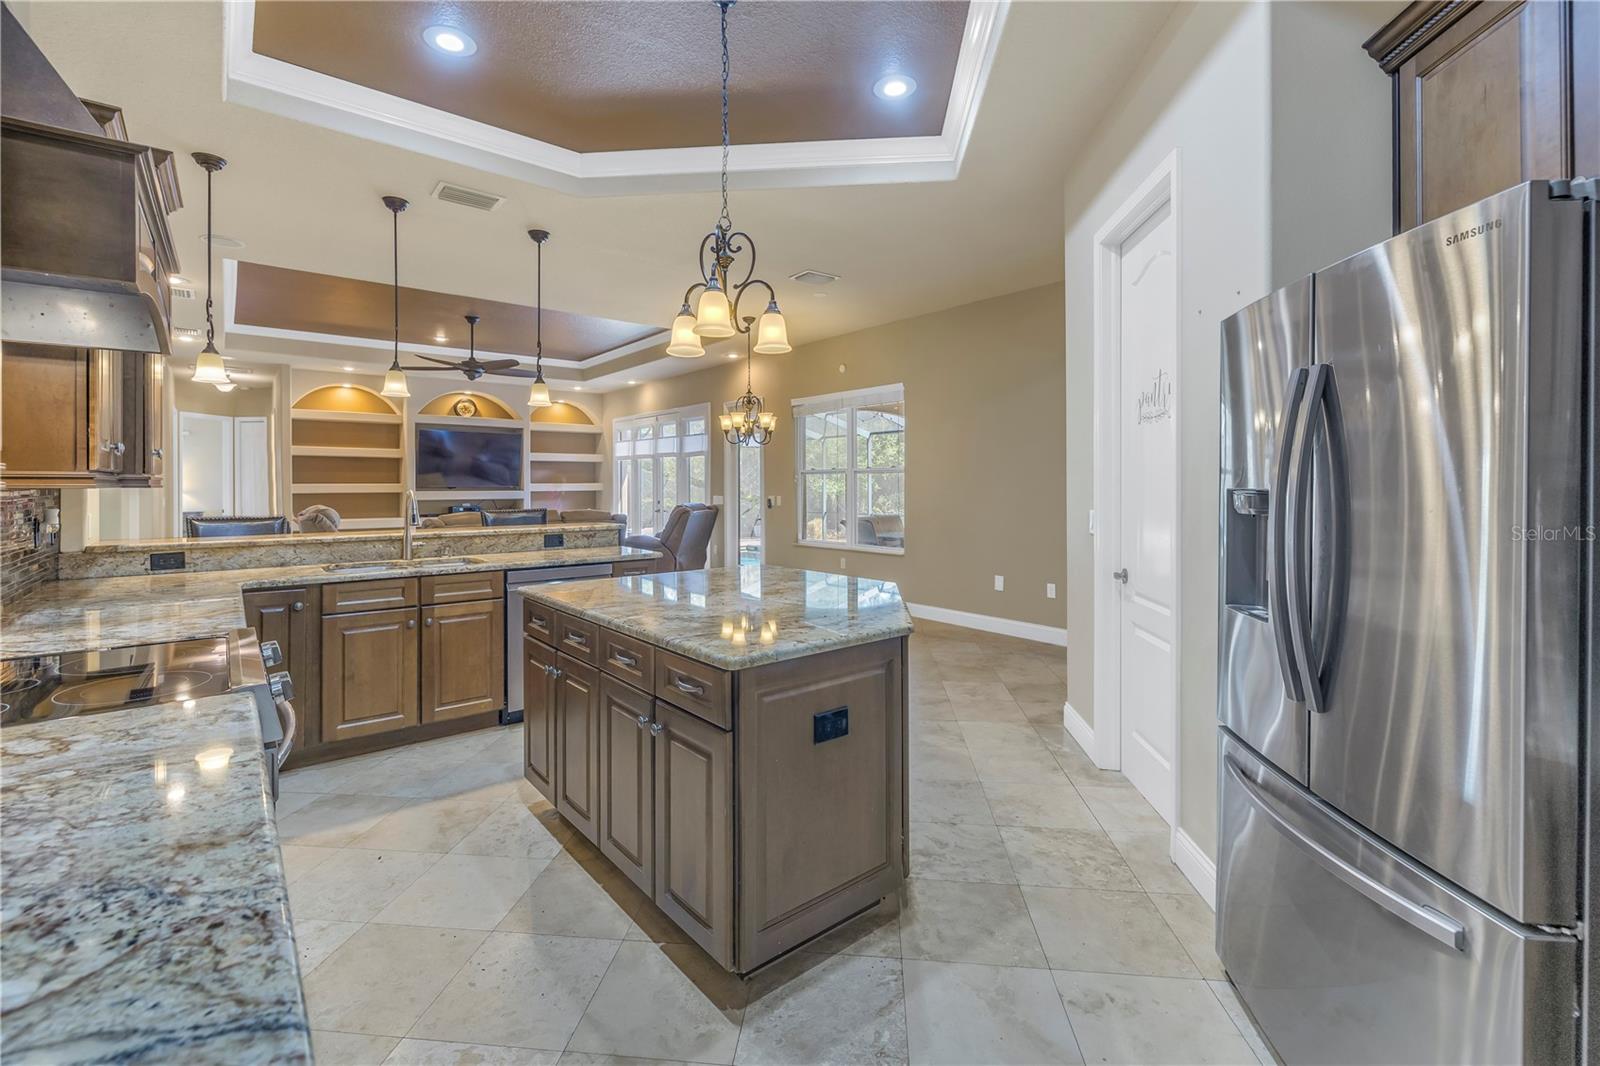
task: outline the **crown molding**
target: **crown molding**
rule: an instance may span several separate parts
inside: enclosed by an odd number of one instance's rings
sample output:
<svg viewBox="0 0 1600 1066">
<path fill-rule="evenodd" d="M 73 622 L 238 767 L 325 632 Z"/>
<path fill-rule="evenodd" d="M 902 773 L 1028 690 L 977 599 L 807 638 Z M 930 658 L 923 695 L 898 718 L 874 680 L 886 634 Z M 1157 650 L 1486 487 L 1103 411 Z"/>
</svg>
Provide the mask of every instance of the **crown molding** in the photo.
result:
<svg viewBox="0 0 1600 1066">
<path fill-rule="evenodd" d="M 255 53 L 253 47 L 255 0 L 229 0 L 224 5 L 223 96 L 226 101 L 576 195 L 623 195 L 707 190 L 717 187 L 721 155 L 719 146 L 651 150 L 580 153 Z M 940 136 L 736 145 L 730 154 L 730 172 L 740 175 L 742 188 L 771 188 L 946 181 L 957 178 L 1002 32 L 1010 0 L 972 0 Z"/>
</svg>

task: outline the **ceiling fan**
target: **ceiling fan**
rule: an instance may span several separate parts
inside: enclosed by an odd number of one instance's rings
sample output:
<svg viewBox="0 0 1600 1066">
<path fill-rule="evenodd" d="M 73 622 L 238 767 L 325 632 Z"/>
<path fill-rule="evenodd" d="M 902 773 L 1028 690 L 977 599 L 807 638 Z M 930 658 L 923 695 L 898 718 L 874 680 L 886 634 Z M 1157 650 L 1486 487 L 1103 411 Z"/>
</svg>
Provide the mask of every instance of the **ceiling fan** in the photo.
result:
<svg viewBox="0 0 1600 1066">
<path fill-rule="evenodd" d="M 413 353 L 415 357 L 436 365 L 403 367 L 404 372 L 458 372 L 463 374 L 468 381 L 476 381 L 486 374 L 532 378 L 536 376 L 534 371 L 522 370 L 520 361 L 513 358 L 478 360 L 475 350 L 475 328 L 480 319 L 479 315 L 469 314 L 464 317 L 469 326 L 469 357 L 465 360 L 454 360 Z"/>
</svg>

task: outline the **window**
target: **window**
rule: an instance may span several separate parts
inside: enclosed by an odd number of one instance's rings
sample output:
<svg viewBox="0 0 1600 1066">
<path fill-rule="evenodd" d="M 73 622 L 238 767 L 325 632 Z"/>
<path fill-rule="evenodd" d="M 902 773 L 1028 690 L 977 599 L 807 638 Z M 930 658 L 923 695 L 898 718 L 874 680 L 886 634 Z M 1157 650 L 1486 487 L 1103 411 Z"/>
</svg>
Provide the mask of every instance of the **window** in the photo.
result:
<svg viewBox="0 0 1600 1066">
<path fill-rule="evenodd" d="M 707 404 L 616 420 L 613 430 L 614 480 L 614 510 L 629 515 L 629 530 L 651 535 L 657 534 L 674 505 L 691 502 L 708 503 L 708 408 Z"/>
<path fill-rule="evenodd" d="M 801 501 L 799 543 L 902 554 L 905 544 L 905 412 L 903 384 L 795 400 L 792 409 L 797 435 L 797 491 Z"/>
</svg>

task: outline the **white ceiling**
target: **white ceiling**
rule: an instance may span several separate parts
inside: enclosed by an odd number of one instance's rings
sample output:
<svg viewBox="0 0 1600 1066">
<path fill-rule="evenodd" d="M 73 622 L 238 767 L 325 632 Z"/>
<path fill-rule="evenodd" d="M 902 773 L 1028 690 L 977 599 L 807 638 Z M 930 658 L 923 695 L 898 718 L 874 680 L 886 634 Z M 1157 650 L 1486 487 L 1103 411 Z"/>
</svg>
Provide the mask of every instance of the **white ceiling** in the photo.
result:
<svg viewBox="0 0 1600 1066">
<path fill-rule="evenodd" d="M 32 0 L 17 11 L 38 44 L 78 95 L 121 106 L 132 138 L 177 152 L 186 207 L 171 218 L 185 275 L 204 285 L 204 173 L 187 158 L 195 150 L 216 152 L 230 161 L 216 179 L 216 232 L 245 241 L 243 250 L 223 254 L 255 262 L 386 282 L 390 279 L 389 214 L 378 198 L 401 194 L 414 205 L 402 218 L 402 281 L 410 286 L 527 304 L 533 303 L 533 249 L 524 231 L 536 223 L 554 233 L 546 249 L 545 301 L 549 308 L 666 326 L 695 273 L 695 250 L 718 213 L 716 194 L 700 192 L 584 198 L 222 101 L 223 20 L 221 3 L 104 2 L 83 4 Z M 759 243 L 759 274 L 776 284 L 796 345 L 1061 279 L 1062 190 L 1076 147 L 1087 139 L 1174 4 L 1017 2 L 1011 6 L 959 178 L 950 182 L 743 191 L 734 183 L 731 214 Z M 388 356 L 372 348 L 224 336 L 224 350 L 249 350 L 255 359 L 378 365 Z M 443 179 L 506 196 L 498 211 L 483 213 L 432 200 L 429 192 Z M 585 383 L 587 391 L 700 368 L 704 360 L 662 360 Z M 822 295 L 787 278 L 805 268 L 843 276 Z M 203 326 L 203 294 L 176 311 L 176 326 Z"/>
</svg>

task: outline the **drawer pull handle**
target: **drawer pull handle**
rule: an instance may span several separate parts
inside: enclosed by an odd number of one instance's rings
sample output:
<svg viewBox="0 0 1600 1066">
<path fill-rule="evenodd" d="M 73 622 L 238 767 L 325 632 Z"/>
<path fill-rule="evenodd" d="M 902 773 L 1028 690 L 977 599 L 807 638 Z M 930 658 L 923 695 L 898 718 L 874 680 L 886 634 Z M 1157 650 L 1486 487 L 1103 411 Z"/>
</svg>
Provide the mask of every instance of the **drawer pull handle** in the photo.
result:
<svg viewBox="0 0 1600 1066">
<path fill-rule="evenodd" d="M 698 697 L 704 697 L 706 693 L 704 685 L 697 685 L 685 680 L 682 676 L 674 675 L 672 681 L 674 688 L 681 692 Z"/>
<path fill-rule="evenodd" d="M 613 664 L 626 668 L 636 668 L 639 662 L 637 658 L 620 651 L 613 651 L 610 660 Z"/>
<path fill-rule="evenodd" d="M 650 724 L 649 728 L 650 732 L 653 736 L 659 736 L 664 732 L 664 727 L 660 722 L 655 722 Z"/>
<path fill-rule="evenodd" d="M 587 638 L 581 634 L 576 632 L 570 632 L 563 638 L 565 643 L 582 648 L 587 649 L 588 645 Z"/>
</svg>

